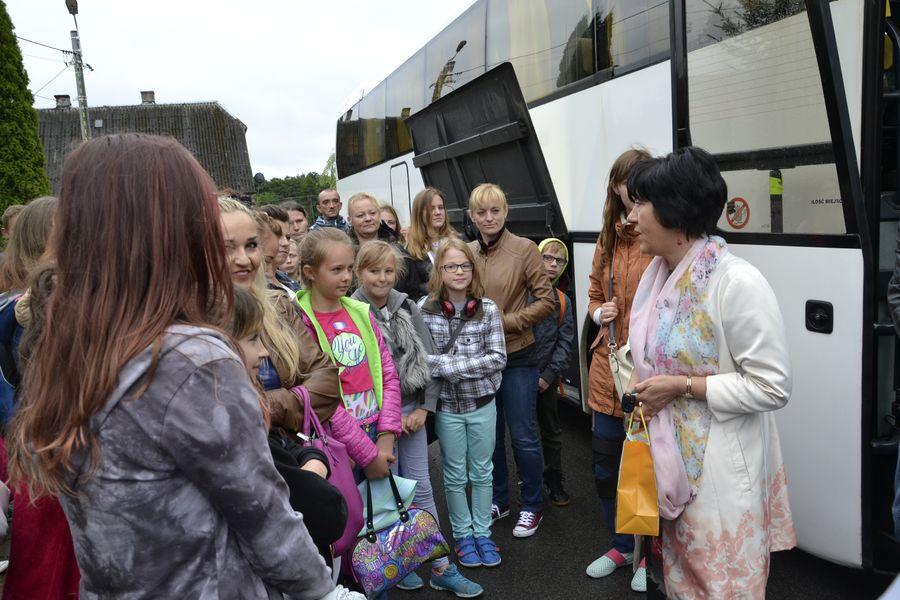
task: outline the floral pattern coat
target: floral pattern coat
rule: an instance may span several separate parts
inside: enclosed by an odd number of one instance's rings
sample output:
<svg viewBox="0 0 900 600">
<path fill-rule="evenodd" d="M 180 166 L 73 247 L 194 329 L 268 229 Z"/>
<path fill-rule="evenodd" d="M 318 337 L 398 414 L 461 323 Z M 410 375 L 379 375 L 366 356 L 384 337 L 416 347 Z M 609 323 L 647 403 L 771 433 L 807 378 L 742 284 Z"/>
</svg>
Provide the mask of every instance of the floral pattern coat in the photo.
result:
<svg viewBox="0 0 900 600">
<path fill-rule="evenodd" d="M 668 597 L 672 599 L 764 599 L 771 552 L 792 548 L 796 542 L 787 493 L 787 480 L 773 411 L 786 405 L 791 391 L 790 359 L 784 324 L 775 294 L 760 272 L 744 260 L 728 254 L 712 274 L 706 300 L 719 352 L 719 373 L 707 378 L 707 404 L 713 415 L 698 494 L 675 521 L 662 521 L 663 573 Z"/>
</svg>

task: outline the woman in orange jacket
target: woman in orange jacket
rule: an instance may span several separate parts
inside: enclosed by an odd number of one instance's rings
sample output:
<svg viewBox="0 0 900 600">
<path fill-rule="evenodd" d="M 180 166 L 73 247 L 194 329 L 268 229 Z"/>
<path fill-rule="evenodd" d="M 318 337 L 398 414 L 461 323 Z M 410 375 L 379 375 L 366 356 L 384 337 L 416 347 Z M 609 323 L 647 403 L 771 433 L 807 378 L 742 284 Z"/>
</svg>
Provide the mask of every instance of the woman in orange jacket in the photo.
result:
<svg viewBox="0 0 900 600">
<path fill-rule="evenodd" d="M 615 533 L 615 500 L 619 465 L 625 432 L 620 398 L 617 393 L 609 363 L 609 331 L 611 322 L 616 345 L 620 348 L 627 344 L 631 305 L 642 274 L 653 257 L 642 253 L 632 225 L 625 221 L 633 206 L 626 187 L 629 172 L 636 163 L 651 156 L 643 149 L 629 149 L 617 158 L 610 171 L 604 215 L 604 225 L 596 245 L 590 280 L 588 314 L 601 329 L 591 347 L 592 357 L 589 374 L 589 403 L 593 413 L 593 443 L 595 481 L 602 504 L 606 523 L 611 535 L 611 548 L 587 567 L 587 575 L 596 578 L 605 577 L 620 567 L 633 563 L 634 536 Z M 645 570 L 642 565 L 636 572 L 631 587 L 637 591 L 645 591 Z"/>
</svg>

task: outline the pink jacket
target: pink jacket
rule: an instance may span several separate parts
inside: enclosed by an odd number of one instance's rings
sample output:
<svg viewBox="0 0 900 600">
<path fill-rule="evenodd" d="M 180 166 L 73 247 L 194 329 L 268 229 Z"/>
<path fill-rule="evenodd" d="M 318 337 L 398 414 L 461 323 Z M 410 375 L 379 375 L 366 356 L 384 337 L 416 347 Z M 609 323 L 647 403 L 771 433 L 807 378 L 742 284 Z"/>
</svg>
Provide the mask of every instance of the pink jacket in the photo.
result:
<svg viewBox="0 0 900 600">
<path fill-rule="evenodd" d="M 360 426 L 377 421 L 377 432 L 392 432 L 398 439 L 402 433 L 401 393 L 399 378 L 389 349 L 371 313 L 368 315 L 378 343 L 382 366 L 383 389 L 381 410 L 377 415 L 365 421 L 358 422 L 347 413 L 343 405 L 339 405 L 329 421 L 334 437 L 346 445 L 349 456 L 358 466 L 367 467 L 377 456 L 377 448 Z M 309 316 L 301 310 L 302 318 L 314 339 L 317 335 Z"/>
</svg>

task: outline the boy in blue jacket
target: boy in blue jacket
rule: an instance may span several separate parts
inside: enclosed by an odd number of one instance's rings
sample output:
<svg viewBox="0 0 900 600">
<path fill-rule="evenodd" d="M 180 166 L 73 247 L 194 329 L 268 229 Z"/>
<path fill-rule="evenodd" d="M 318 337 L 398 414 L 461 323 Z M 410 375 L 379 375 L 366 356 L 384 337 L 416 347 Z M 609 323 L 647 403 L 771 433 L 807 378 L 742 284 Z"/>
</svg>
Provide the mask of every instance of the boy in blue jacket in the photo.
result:
<svg viewBox="0 0 900 600">
<path fill-rule="evenodd" d="M 563 376 L 570 364 L 575 343 L 575 330 L 572 306 L 567 296 L 556 288 L 556 311 L 533 327 L 539 374 L 537 410 L 537 418 L 540 431 L 545 468 L 543 476 L 545 488 L 552 503 L 561 507 L 570 504 L 570 496 L 564 489 L 561 463 L 562 435 L 558 410 L 560 387 Z M 543 268 L 555 286 L 568 265 L 568 248 L 558 238 L 547 238 L 537 245 L 542 256 Z"/>
</svg>

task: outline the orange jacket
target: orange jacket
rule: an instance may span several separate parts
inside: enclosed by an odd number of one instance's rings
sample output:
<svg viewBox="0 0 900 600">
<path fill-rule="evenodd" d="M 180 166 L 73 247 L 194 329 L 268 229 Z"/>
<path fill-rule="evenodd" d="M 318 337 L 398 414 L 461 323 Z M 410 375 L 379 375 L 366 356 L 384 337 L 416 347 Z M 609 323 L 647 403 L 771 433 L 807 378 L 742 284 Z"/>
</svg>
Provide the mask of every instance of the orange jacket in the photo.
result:
<svg viewBox="0 0 900 600">
<path fill-rule="evenodd" d="M 620 223 L 616 224 L 617 240 L 613 260 L 613 295 L 616 299 L 619 313 L 614 322 L 616 343 L 621 347 L 628 341 L 629 323 L 632 302 L 642 274 L 653 257 L 642 253 L 632 226 Z M 620 401 L 616 394 L 608 359 L 608 327 L 603 326 L 591 346 L 592 358 L 589 373 L 589 405 L 595 411 L 615 416 L 622 416 Z M 603 255 L 599 238 L 595 249 L 590 277 L 588 315 L 591 319 L 595 311 L 604 303 L 609 301 L 609 265 L 601 266 Z"/>
</svg>

